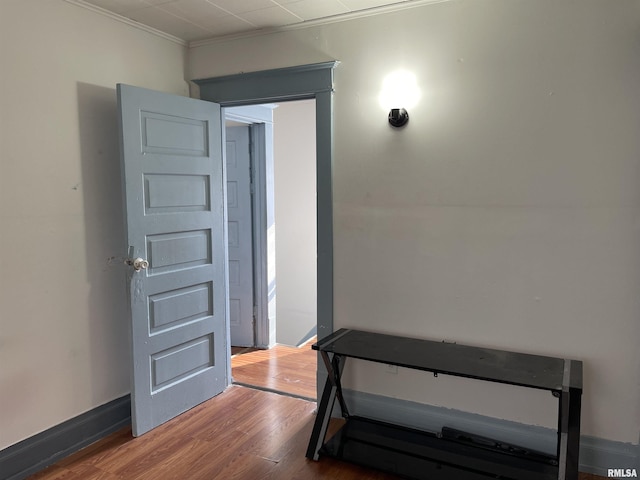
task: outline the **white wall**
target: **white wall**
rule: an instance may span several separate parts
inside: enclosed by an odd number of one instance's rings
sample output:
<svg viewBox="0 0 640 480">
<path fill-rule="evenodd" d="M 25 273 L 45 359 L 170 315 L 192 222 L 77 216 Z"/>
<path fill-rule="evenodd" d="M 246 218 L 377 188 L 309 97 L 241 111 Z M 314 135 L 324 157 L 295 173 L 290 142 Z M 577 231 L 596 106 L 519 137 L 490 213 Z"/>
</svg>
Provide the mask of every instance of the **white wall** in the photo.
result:
<svg viewBox="0 0 640 480">
<path fill-rule="evenodd" d="M 315 100 L 280 103 L 274 111 L 274 167 L 276 262 L 277 305 L 276 310 L 276 343 L 295 346 L 317 325 L 316 239 L 316 220 L 315 127 Z"/>
<path fill-rule="evenodd" d="M 526 2 L 458 0 L 372 17 L 201 46 L 190 50 L 189 79 L 339 59 L 335 74 L 335 165 L 334 176 L 335 328 L 347 326 L 584 360 L 583 434 L 637 444 L 640 431 L 640 302 L 640 94 L 640 44 L 637 40 L 640 11 L 636 0 L 543 0 Z M 415 378 L 407 372 L 377 376 L 384 368 L 357 366 L 345 381 L 359 389 L 553 427 L 553 398 L 506 387 L 486 388 L 471 381 Z M 415 72 L 423 95 L 404 131 L 390 130 L 376 100 L 384 75 L 402 66 Z"/>
<path fill-rule="evenodd" d="M 0 5 L 0 438 L 1 449 L 129 392 L 129 350 L 124 267 L 118 259 L 125 255 L 123 227 L 115 94 L 115 83 L 122 82 L 184 95 L 189 94 L 184 75 L 185 48 L 60 0 L 1 0 Z"/>
</svg>

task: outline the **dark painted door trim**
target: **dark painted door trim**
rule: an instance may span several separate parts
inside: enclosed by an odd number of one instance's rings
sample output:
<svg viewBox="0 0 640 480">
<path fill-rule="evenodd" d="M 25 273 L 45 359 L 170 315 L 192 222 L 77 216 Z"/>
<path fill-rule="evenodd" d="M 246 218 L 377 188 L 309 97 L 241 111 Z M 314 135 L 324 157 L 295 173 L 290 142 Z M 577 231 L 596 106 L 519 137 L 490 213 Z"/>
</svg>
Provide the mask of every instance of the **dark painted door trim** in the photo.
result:
<svg viewBox="0 0 640 480">
<path fill-rule="evenodd" d="M 339 62 L 334 61 L 322 63 L 195 80 L 200 89 L 200 99 L 218 103 L 222 106 L 226 107 L 314 98 L 316 102 L 316 146 L 317 210 L 317 307 L 318 339 L 323 338 L 333 332 L 333 212 L 332 189 L 333 151 L 333 71 Z"/>
</svg>

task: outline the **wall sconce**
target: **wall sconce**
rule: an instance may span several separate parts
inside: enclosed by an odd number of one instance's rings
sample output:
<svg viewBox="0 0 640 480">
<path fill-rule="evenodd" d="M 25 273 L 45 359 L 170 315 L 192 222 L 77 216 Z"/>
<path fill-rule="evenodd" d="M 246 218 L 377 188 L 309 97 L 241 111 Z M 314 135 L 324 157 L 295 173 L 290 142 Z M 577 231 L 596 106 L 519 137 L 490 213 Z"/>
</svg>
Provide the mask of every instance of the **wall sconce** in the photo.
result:
<svg viewBox="0 0 640 480">
<path fill-rule="evenodd" d="M 398 70 L 386 76 L 383 82 L 382 89 L 379 95 L 379 103 L 384 110 L 389 112 L 388 119 L 389 123 L 394 127 L 401 127 L 407 124 L 409 120 L 408 110 L 415 106 L 420 98 L 420 91 L 418 87 L 415 75 L 407 71 L 402 70 Z"/>
<path fill-rule="evenodd" d="M 392 108 L 389 113 L 388 119 L 390 124 L 395 127 L 401 127 L 405 125 L 409 120 L 409 116 L 407 110 L 403 108 Z"/>
</svg>

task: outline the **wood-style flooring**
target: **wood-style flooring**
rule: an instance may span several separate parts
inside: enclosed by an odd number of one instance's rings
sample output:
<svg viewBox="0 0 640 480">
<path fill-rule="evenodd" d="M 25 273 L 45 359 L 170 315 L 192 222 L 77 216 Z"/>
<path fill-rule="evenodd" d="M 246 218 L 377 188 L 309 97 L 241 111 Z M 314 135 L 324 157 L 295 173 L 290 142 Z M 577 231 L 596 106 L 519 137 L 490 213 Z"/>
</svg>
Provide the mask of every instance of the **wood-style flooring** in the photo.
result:
<svg viewBox="0 0 640 480">
<path fill-rule="evenodd" d="M 234 383 L 253 386 L 274 391 L 284 392 L 309 399 L 316 399 L 316 381 L 317 353 L 311 349 L 311 345 L 315 342 L 315 338 L 300 347 L 277 345 L 268 350 L 232 348 L 232 375 Z"/>
<path fill-rule="evenodd" d="M 323 457 L 318 463 L 306 459 L 305 454 L 314 419 L 315 402 L 261 390 L 234 385 L 218 396 L 196 407 L 139 438 L 132 438 L 130 428 L 125 428 L 78 452 L 33 476 L 29 480 L 277 480 L 314 480 L 318 479 L 363 480 L 391 480 L 397 477 Z M 252 362 L 244 358 L 241 371 L 234 370 L 234 377 L 242 378 L 261 383 L 264 388 L 296 387 L 296 395 L 307 396 L 311 390 L 298 390 L 302 381 L 293 381 L 278 369 L 284 362 L 261 359 Z M 298 349 L 285 355 L 286 363 L 305 364 L 310 349 Z M 580 480 L 604 480 L 604 478 L 581 473 Z M 258 372 L 267 372 L 269 378 L 260 380 Z M 313 375 L 312 390 L 315 396 L 315 375 Z"/>
<path fill-rule="evenodd" d="M 132 438 L 130 428 L 124 429 L 75 454 L 34 476 L 29 480 L 208 480 L 219 479 L 258 480 L 262 479 L 303 480 L 326 479 L 359 480 L 364 479 L 390 480 L 396 477 L 328 459 L 317 462 L 306 460 L 305 454 L 314 419 L 315 402 L 238 386 L 231 386 L 222 394 L 200 405 L 139 438 Z"/>
</svg>

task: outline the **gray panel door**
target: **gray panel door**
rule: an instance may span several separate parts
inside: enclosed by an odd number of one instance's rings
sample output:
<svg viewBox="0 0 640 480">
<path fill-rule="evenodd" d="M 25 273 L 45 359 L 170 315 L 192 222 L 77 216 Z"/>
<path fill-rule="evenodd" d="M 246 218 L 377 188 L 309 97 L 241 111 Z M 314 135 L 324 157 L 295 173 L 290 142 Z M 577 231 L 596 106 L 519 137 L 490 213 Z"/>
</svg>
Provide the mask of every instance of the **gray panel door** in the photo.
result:
<svg viewBox="0 0 640 480">
<path fill-rule="evenodd" d="M 133 266 L 129 277 L 132 333 L 132 418 L 134 436 L 140 435 L 221 392 L 228 384 L 227 327 L 223 173 L 220 108 L 218 104 L 165 94 L 125 85 L 117 85 L 120 118 L 121 150 L 127 238 L 130 257 L 148 260 L 148 267 L 135 272 Z"/>
<path fill-rule="evenodd" d="M 226 127 L 227 198 L 228 218 L 229 276 L 229 313 L 231 342 L 232 346 L 254 346 L 254 319 L 252 217 L 249 126 Z"/>
</svg>

